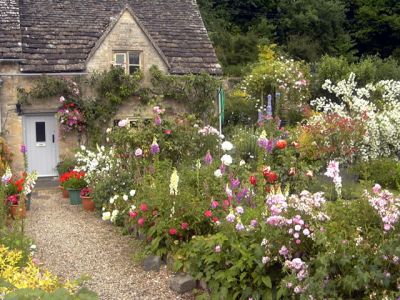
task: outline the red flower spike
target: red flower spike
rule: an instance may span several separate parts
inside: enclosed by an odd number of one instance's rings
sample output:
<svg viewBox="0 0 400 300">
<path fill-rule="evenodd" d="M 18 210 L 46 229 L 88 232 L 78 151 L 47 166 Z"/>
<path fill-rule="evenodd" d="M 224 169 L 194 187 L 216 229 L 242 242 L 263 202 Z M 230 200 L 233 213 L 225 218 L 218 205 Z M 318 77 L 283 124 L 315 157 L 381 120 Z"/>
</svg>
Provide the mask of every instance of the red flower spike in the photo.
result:
<svg viewBox="0 0 400 300">
<path fill-rule="evenodd" d="M 251 175 L 249 180 L 251 185 L 255 186 L 257 184 L 257 180 L 255 176 L 253 175 Z"/>
</svg>

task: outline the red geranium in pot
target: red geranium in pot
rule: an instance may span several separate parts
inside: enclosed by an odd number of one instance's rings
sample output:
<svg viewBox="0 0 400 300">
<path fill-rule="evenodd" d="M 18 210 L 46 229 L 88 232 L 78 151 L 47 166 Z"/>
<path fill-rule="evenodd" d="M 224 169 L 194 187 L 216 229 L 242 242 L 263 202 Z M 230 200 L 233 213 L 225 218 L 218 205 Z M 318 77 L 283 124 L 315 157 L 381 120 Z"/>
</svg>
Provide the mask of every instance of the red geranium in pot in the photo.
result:
<svg viewBox="0 0 400 300">
<path fill-rule="evenodd" d="M 81 190 L 80 195 L 82 202 L 83 209 L 86 211 L 90 211 L 91 212 L 95 210 L 95 204 L 93 200 L 92 195 L 93 190 L 89 187 L 86 187 Z"/>
</svg>

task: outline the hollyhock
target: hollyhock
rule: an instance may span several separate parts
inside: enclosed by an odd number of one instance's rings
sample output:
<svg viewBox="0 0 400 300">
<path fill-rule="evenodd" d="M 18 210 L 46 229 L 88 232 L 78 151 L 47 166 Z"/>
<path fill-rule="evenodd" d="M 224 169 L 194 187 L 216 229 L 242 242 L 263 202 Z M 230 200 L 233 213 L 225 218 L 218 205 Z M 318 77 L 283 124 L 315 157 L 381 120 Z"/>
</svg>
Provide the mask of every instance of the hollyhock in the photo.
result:
<svg viewBox="0 0 400 300">
<path fill-rule="evenodd" d="M 141 148 L 137 148 L 135 151 L 135 156 L 137 157 L 141 157 L 143 154 L 143 150 Z"/>
<path fill-rule="evenodd" d="M 287 144 L 288 143 L 284 140 L 278 140 L 276 143 L 276 147 L 281 150 L 285 148 L 286 148 Z"/>
<path fill-rule="evenodd" d="M 172 236 L 176 235 L 177 234 L 177 230 L 174 228 L 170 228 L 169 230 L 169 234 Z"/>
<path fill-rule="evenodd" d="M 139 218 L 138 220 L 138 224 L 139 226 L 143 226 L 145 222 L 145 219 L 143 218 Z"/>
<path fill-rule="evenodd" d="M 140 209 L 142 212 L 146 212 L 148 209 L 148 205 L 146 203 L 142 203 L 141 205 L 140 203 Z"/>
<path fill-rule="evenodd" d="M 289 251 L 286 246 L 282 246 L 279 251 L 279 254 L 286 257 L 288 255 Z"/>
<path fill-rule="evenodd" d="M 130 211 L 129 214 L 130 217 L 132 218 L 136 218 L 138 214 L 138 213 L 134 211 Z"/>
<path fill-rule="evenodd" d="M 212 200 L 211 206 L 214 210 L 216 208 L 219 206 L 219 202 L 214 200 L 213 202 Z"/>
<path fill-rule="evenodd" d="M 222 173 L 220 169 L 218 169 L 214 172 L 214 176 L 218 178 L 222 177 L 223 174 Z"/>
<path fill-rule="evenodd" d="M 226 200 L 223 201 L 223 207 L 226 208 L 230 206 L 230 201 L 226 199 Z"/>
<path fill-rule="evenodd" d="M 263 256 L 262 258 L 262 262 L 263 264 L 267 264 L 270 260 L 270 257 L 266 256 Z"/>
<path fill-rule="evenodd" d="M 185 222 L 181 223 L 181 228 L 184 230 L 188 230 L 189 226 L 189 224 Z"/>
<path fill-rule="evenodd" d="M 224 141 L 221 146 L 222 150 L 226 152 L 227 151 L 229 151 L 233 149 L 233 145 L 232 143 L 228 141 Z"/>
<path fill-rule="evenodd" d="M 204 212 L 204 216 L 208 218 L 211 218 L 212 216 L 212 212 L 209 210 L 208 210 Z"/>
<path fill-rule="evenodd" d="M 373 188 L 372 189 L 373 193 L 378 194 L 381 192 L 381 186 L 379 184 L 375 184 Z"/>
<path fill-rule="evenodd" d="M 232 164 L 233 160 L 231 156 L 227 154 L 224 154 L 221 158 L 221 162 L 224 164 L 222 165 L 229 166 Z"/>
<path fill-rule="evenodd" d="M 274 172 L 269 172 L 266 178 L 269 183 L 275 183 L 273 182 L 277 181 L 278 177 L 278 175 Z"/>
</svg>

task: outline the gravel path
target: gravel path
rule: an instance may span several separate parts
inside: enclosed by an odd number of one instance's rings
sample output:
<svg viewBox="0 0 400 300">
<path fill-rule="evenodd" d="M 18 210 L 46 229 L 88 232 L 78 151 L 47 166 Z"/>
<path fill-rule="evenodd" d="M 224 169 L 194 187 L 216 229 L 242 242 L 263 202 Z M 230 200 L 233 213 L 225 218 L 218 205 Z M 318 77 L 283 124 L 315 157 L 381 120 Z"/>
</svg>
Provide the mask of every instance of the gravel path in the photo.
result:
<svg viewBox="0 0 400 300">
<path fill-rule="evenodd" d="M 168 286 L 171 275 L 163 265 L 161 272 L 144 272 L 139 265 L 135 265 L 132 258 L 135 252 L 135 242 L 128 236 L 123 236 L 116 227 L 103 221 L 91 213 L 84 212 L 80 206 L 69 205 L 69 200 L 61 198 L 61 193 L 56 189 L 38 190 L 38 195 L 33 197 L 31 210 L 28 214 L 26 230 L 37 246 L 35 257 L 54 273 L 64 278 L 75 279 L 87 274 L 90 278 L 86 285 L 90 289 L 97 292 L 101 300 L 159 299 L 191 299 L 190 295 L 181 296 L 170 290 Z"/>
</svg>

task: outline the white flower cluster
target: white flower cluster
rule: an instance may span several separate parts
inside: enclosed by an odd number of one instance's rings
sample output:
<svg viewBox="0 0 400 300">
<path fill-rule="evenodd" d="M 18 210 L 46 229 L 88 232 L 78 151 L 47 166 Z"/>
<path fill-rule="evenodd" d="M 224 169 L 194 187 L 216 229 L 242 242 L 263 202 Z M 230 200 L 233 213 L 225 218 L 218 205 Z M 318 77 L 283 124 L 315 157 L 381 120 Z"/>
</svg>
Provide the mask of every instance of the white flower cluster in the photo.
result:
<svg viewBox="0 0 400 300">
<path fill-rule="evenodd" d="M 330 80 L 326 80 L 323 86 L 324 89 L 336 95 L 342 102 L 338 104 L 331 100 L 324 97 L 318 98 L 310 102 L 319 111 L 326 114 L 335 113 L 341 116 L 351 118 L 355 120 L 362 121 L 365 125 L 365 133 L 363 139 L 356 144 L 360 155 L 363 160 L 374 159 L 381 156 L 390 156 L 396 154 L 400 147 L 400 81 L 387 80 L 379 82 L 375 84 L 369 84 L 362 88 L 357 88 L 357 84 L 355 80 L 355 75 L 351 73 L 348 80 L 339 81 L 335 86 Z M 312 122 L 319 118 L 318 115 L 309 120 Z M 378 94 L 380 99 L 373 100 Z"/>
<path fill-rule="evenodd" d="M 38 177 L 38 175 L 36 171 L 34 171 L 32 172 L 27 174 L 24 184 L 23 189 L 23 194 L 26 195 L 30 194 L 35 186 L 36 185 L 36 181 Z"/>
<path fill-rule="evenodd" d="M 208 125 L 198 130 L 198 133 L 204 136 L 211 135 L 215 135 L 221 138 L 220 133 L 217 129 L 209 125 Z"/>
<path fill-rule="evenodd" d="M 80 151 L 76 153 L 75 157 L 77 161 L 76 171 L 82 171 L 86 173 L 85 179 L 89 184 L 99 177 L 107 174 L 113 167 L 118 166 L 119 162 L 118 160 L 114 158 L 114 149 L 106 150 L 104 146 L 97 146 L 97 151 L 93 151 L 86 149 L 86 147 L 82 145 Z"/>
</svg>

